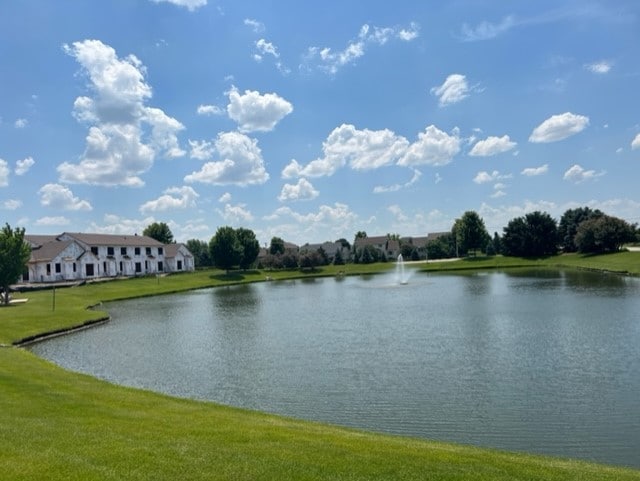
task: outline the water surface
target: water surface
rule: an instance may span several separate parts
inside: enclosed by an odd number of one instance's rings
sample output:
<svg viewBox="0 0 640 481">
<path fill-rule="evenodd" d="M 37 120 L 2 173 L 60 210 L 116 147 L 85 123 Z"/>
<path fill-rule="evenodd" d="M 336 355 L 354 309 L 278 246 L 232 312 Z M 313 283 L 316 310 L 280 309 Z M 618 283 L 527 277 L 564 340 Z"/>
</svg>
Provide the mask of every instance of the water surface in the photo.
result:
<svg viewBox="0 0 640 481">
<path fill-rule="evenodd" d="M 66 367 L 121 384 L 280 414 L 379 431 L 514 450 L 573 457 L 640 468 L 640 280 L 580 271 L 525 270 L 457 275 L 413 275 L 407 285 L 398 286 L 392 276 L 272 282 L 206 290 L 107 304 L 112 323 L 35 345 L 33 351 Z"/>
</svg>

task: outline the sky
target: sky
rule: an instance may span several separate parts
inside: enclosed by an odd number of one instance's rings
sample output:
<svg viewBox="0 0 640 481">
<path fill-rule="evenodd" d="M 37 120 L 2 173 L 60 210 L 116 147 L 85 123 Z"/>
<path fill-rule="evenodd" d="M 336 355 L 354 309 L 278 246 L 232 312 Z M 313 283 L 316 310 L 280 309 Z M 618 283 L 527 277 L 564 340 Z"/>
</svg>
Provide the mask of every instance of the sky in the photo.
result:
<svg viewBox="0 0 640 481">
<path fill-rule="evenodd" d="M 640 4 L 636 0 L 504 2 L 495 0 L 302 2 L 298 1 L 164 0 L 81 1 L 23 0 L 0 2 L 0 219 L 33 235 L 72 232 L 139 234 L 152 222 L 167 222 L 177 241 L 209 240 L 220 226 L 251 228 L 264 246 L 275 236 L 300 245 L 346 238 L 351 242 L 358 231 L 373 235 L 421 236 L 448 230 L 465 211 L 478 211 L 490 234 L 500 233 L 511 219 L 540 209 L 558 220 L 567 209 L 588 205 L 633 223 L 640 222 Z"/>
</svg>

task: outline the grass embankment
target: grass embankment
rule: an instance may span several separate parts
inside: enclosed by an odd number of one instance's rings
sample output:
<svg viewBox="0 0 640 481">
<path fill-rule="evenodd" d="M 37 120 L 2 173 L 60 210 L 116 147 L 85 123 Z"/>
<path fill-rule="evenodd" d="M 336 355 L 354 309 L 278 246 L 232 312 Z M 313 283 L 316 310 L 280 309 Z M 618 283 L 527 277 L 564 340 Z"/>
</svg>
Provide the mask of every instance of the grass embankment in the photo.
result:
<svg viewBox="0 0 640 481">
<path fill-rule="evenodd" d="M 58 368 L 19 348 L 0 348 L 0 479 L 100 480 L 247 479 L 319 479 L 550 480 L 640 480 L 640 471 L 548 458 L 366 433 L 294 420 L 120 387 Z M 224 284 L 296 276 L 372 273 L 393 268 L 393 264 L 329 267 L 315 273 L 253 272 L 227 275 L 216 270 L 159 278 L 142 278 L 56 290 L 56 307 L 53 311 L 53 291 L 26 292 L 29 302 L 0 309 L 0 342 L 7 344 L 36 334 L 72 327 L 106 314 L 85 307 L 108 300 L 165 293 Z M 558 265 L 640 273 L 640 252 L 588 258 L 569 256 L 532 261 L 503 258 L 478 259 L 428 265 L 418 264 L 413 267 L 434 271 L 469 268 L 546 267 Z"/>
</svg>

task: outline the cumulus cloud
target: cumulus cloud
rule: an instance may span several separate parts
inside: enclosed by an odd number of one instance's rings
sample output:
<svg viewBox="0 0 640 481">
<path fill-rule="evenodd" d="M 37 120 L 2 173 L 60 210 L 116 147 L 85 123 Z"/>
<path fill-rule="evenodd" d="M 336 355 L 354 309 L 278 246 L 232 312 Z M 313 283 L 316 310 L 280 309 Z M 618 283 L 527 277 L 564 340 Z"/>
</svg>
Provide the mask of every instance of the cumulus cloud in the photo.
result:
<svg viewBox="0 0 640 481">
<path fill-rule="evenodd" d="M 593 73 L 600 74 L 605 74 L 609 72 L 613 66 L 612 62 L 605 60 L 588 64 L 584 64 L 586 69 Z"/>
<path fill-rule="evenodd" d="M 212 157 L 215 152 L 215 147 L 214 143 L 204 140 L 200 141 L 196 140 L 196 141 L 189 140 L 188 142 L 191 149 L 190 152 L 190 157 L 194 159 L 201 160 L 208 160 Z"/>
<path fill-rule="evenodd" d="M 490 173 L 485 171 L 481 171 L 477 173 L 472 181 L 478 184 L 483 184 L 511 178 L 511 174 L 500 174 L 500 171 L 495 170 Z"/>
<path fill-rule="evenodd" d="M 217 200 L 221 203 L 227 203 L 231 201 L 232 197 L 232 195 L 228 192 L 226 192 Z"/>
<path fill-rule="evenodd" d="M 288 201 L 310 200 L 317 197 L 319 193 L 309 181 L 301 177 L 296 184 L 285 184 L 282 189 L 278 199 L 283 202 Z"/>
<path fill-rule="evenodd" d="M 417 169 L 413 169 L 413 175 L 411 179 L 407 182 L 403 184 L 394 184 L 387 186 L 377 186 L 373 188 L 373 193 L 382 193 L 395 192 L 404 189 L 408 188 L 417 183 L 423 174 Z M 438 180 L 435 181 L 438 183 Z"/>
<path fill-rule="evenodd" d="M 544 165 L 538 167 L 526 168 L 522 170 L 521 175 L 530 176 L 536 176 L 546 174 L 548 171 L 548 164 L 544 164 Z"/>
<path fill-rule="evenodd" d="M 256 91 L 246 90 L 244 94 L 240 94 L 234 86 L 228 93 L 229 99 L 229 103 L 227 107 L 227 111 L 230 118 L 239 124 L 239 130 L 244 133 L 259 131 L 264 132 L 273 130 L 278 122 L 293 111 L 293 105 L 275 93 L 261 94 Z"/>
<path fill-rule="evenodd" d="M 35 226 L 65 226 L 70 224 L 70 220 L 63 216 L 45 216 L 35 221 Z"/>
<path fill-rule="evenodd" d="M 405 166 L 417 166 L 422 165 L 441 166 L 450 163 L 455 155 L 460 152 L 460 139 L 456 130 L 452 135 L 443 132 L 433 125 L 429 125 L 423 132 L 418 135 L 418 140 L 410 145 L 404 154 L 398 161 L 398 165 Z"/>
<path fill-rule="evenodd" d="M 28 125 L 28 120 L 23 118 L 18 118 L 14 123 L 14 127 L 18 129 L 22 129 L 27 127 L 26 126 Z"/>
<path fill-rule="evenodd" d="M 339 51 L 334 51 L 329 47 L 310 47 L 307 52 L 306 59 L 307 63 L 312 64 L 317 62 L 320 69 L 330 74 L 335 74 L 343 67 L 352 64 L 366 53 L 367 49 L 372 45 L 383 46 L 393 39 L 398 39 L 406 42 L 411 41 L 418 37 L 419 33 L 419 26 L 415 23 L 411 23 L 409 27 L 372 27 L 365 23 L 361 28 L 357 38 L 349 42 L 345 48 Z"/>
<path fill-rule="evenodd" d="M 483 21 L 474 27 L 470 26 L 467 23 L 463 24 L 461 31 L 461 40 L 468 42 L 487 40 L 494 38 L 501 34 L 506 32 L 517 25 L 514 15 L 505 16 L 499 23 L 492 23 L 487 21 Z"/>
<path fill-rule="evenodd" d="M 275 58 L 279 58 L 279 54 L 276 47 L 273 43 L 269 42 L 262 38 L 255 42 L 256 48 L 261 55 L 270 55 Z"/>
<path fill-rule="evenodd" d="M 200 115 L 210 116 L 213 115 L 222 115 L 225 113 L 224 109 L 214 105 L 206 105 L 202 104 L 197 107 L 197 114 Z"/>
<path fill-rule="evenodd" d="M 31 157 L 27 157 L 27 158 L 16 161 L 15 174 L 19 176 L 26 174 L 35 163 L 34 159 Z"/>
<path fill-rule="evenodd" d="M 206 162 L 200 170 L 187 175 L 184 179 L 187 183 L 197 182 L 218 185 L 228 185 L 233 184 L 243 186 L 264 183 L 269 179 L 269 175 L 266 171 L 261 151 L 256 142 L 258 141 L 238 132 L 221 132 L 218 136 L 212 147 L 219 156 L 221 160 Z"/>
<path fill-rule="evenodd" d="M 142 233 L 145 227 L 156 221 L 153 217 L 148 217 L 141 219 L 129 219 L 113 214 L 105 214 L 101 222 L 91 222 L 87 231 L 103 234 L 121 234 Z M 172 222 L 167 222 L 172 231 L 175 226 Z"/>
<path fill-rule="evenodd" d="M 9 199 L 5 201 L 4 201 L 1 207 L 5 210 L 16 210 L 22 206 L 23 205 L 22 201 L 15 199 Z"/>
<path fill-rule="evenodd" d="M 459 102 L 469 96 L 470 88 L 467 82 L 465 75 L 457 74 L 451 74 L 446 79 L 442 85 L 431 88 L 431 93 L 439 99 L 439 105 L 442 107 Z"/>
<path fill-rule="evenodd" d="M 0 187 L 5 187 L 9 185 L 9 181 L 10 169 L 8 164 L 5 160 L 1 159 L 0 160 Z"/>
<path fill-rule="evenodd" d="M 254 218 L 252 214 L 247 208 L 246 204 L 240 204 L 237 205 L 225 204 L 224 209 L 216 209 L 216 211 L 225 221 L 234 225 L 238 225 L 247 222 L 253 221 Z"/>
<path fill-rule="evenodd" d="M 546 143 L 558 141 L 565 139 L 582 131 L 589 125 L 589 117 L 566 112 L 558 115 L 554 115 L 547 119 L 534 129 L 528 140 L 534 143 Z"/>
<path fill-rule="evenodd" d="M 246 18 L 243 23 L 247 26 L 251 28 L 255 33 L 259 33 L 264 31 L 265 27 L 263 23 L 258 21 L 254 19 Z"/>
<path fill-rule="evenodd" d="M 152 2 L 157 3 L 170 3 L 178 6 L 187 8 L 190 11 L 194 11 L 200 7 L 207 5 L 207 0 L 151 0 Z"/>
<path fill-rule="evenodd" d="M 162 195 L 157 199 L 149 201 L 143 204 L 139 209 L 141 213 L 146 214 L 153 212 L 160 212 L 172 209 L 185 209 L 195 207 L 197 199 L 199 196 L 195 190 L 187 185 L 182 187 L 172 187 L 165 190 Z"/>
<path fill-rule="evenodd" d="M 581 166 L 579 164 L 575 164 L 565 172 L 563 179 L 569 181 L 576 183 L 580 183 L 597 178 L 605 174 L 604 170 L 598 173 L 594 170 L 586 170 Z"/>
<path fill-rule="evenodd" d="M 631 143 L 631 147 L 632 149 L 636 149 L 640 148 L 640 133 L 638 134 L 637 134 Z"/>
<path fill-rule="evenodd" d="M 78 165 L 66 161 L 58 166 L 60 177 L 63 182 L 113 186 L 140 186 L 145 184 L 139 176 L 150 169 L 157 155 L 164 155 L 171 158 L 185 155 L 178 145 L 177 133 L 184 129 L 181 123 L 165 114 L 162 110 L 147 106 L 146 102 L 152 97 L 152 90 L 145 80 L 146 69 L 133 54 L 120 59 L 113 48 L 97 40 L 87 40 L 64 46 L 65 52 L 77 60 L 88 80 L 93 97 L 81 96 L 75 100 L 73 113 L 78 121 L 90 125 L 84 152 Z"/>
<path fill-rule="evenodd" d="M 90 211 L 93 209 L 91 205 L 88 201 L 79 199 L 78 197 L 74 196 L 73 192 L 68 188 L 59 184 L 48 183 L 39 189 L 38 193 L 40 196 L 40 202 L 42 206 L 49 207 L 59 210 L 82 211 Z"/>
<path fill-rule="evenodd" d="M 501 137 L 490 136 L 484 140 L 478 141 L 470 151 L 469 155 L 474 156 L 491 156 L 506 152 L 516 147 L 517 143 L 510 140 L 508 134 Z"/>
</svg>

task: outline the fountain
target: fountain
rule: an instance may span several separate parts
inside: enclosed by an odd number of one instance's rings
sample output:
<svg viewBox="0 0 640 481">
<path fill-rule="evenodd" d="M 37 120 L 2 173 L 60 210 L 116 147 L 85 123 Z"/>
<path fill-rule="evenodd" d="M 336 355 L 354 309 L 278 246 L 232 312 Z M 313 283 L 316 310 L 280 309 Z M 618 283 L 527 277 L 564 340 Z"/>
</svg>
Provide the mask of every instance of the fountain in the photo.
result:
<svg viewBox="0 0 640 481">
<path fill-rule="evenodd" d="M 404 262 L 402 254 L 399 254 L 397 258 L 396 267 L 396 278 L 399 284 L 404 285 L 408 283 L 408 278 L 405 274 L 405 269 Z"/>
</svg>

